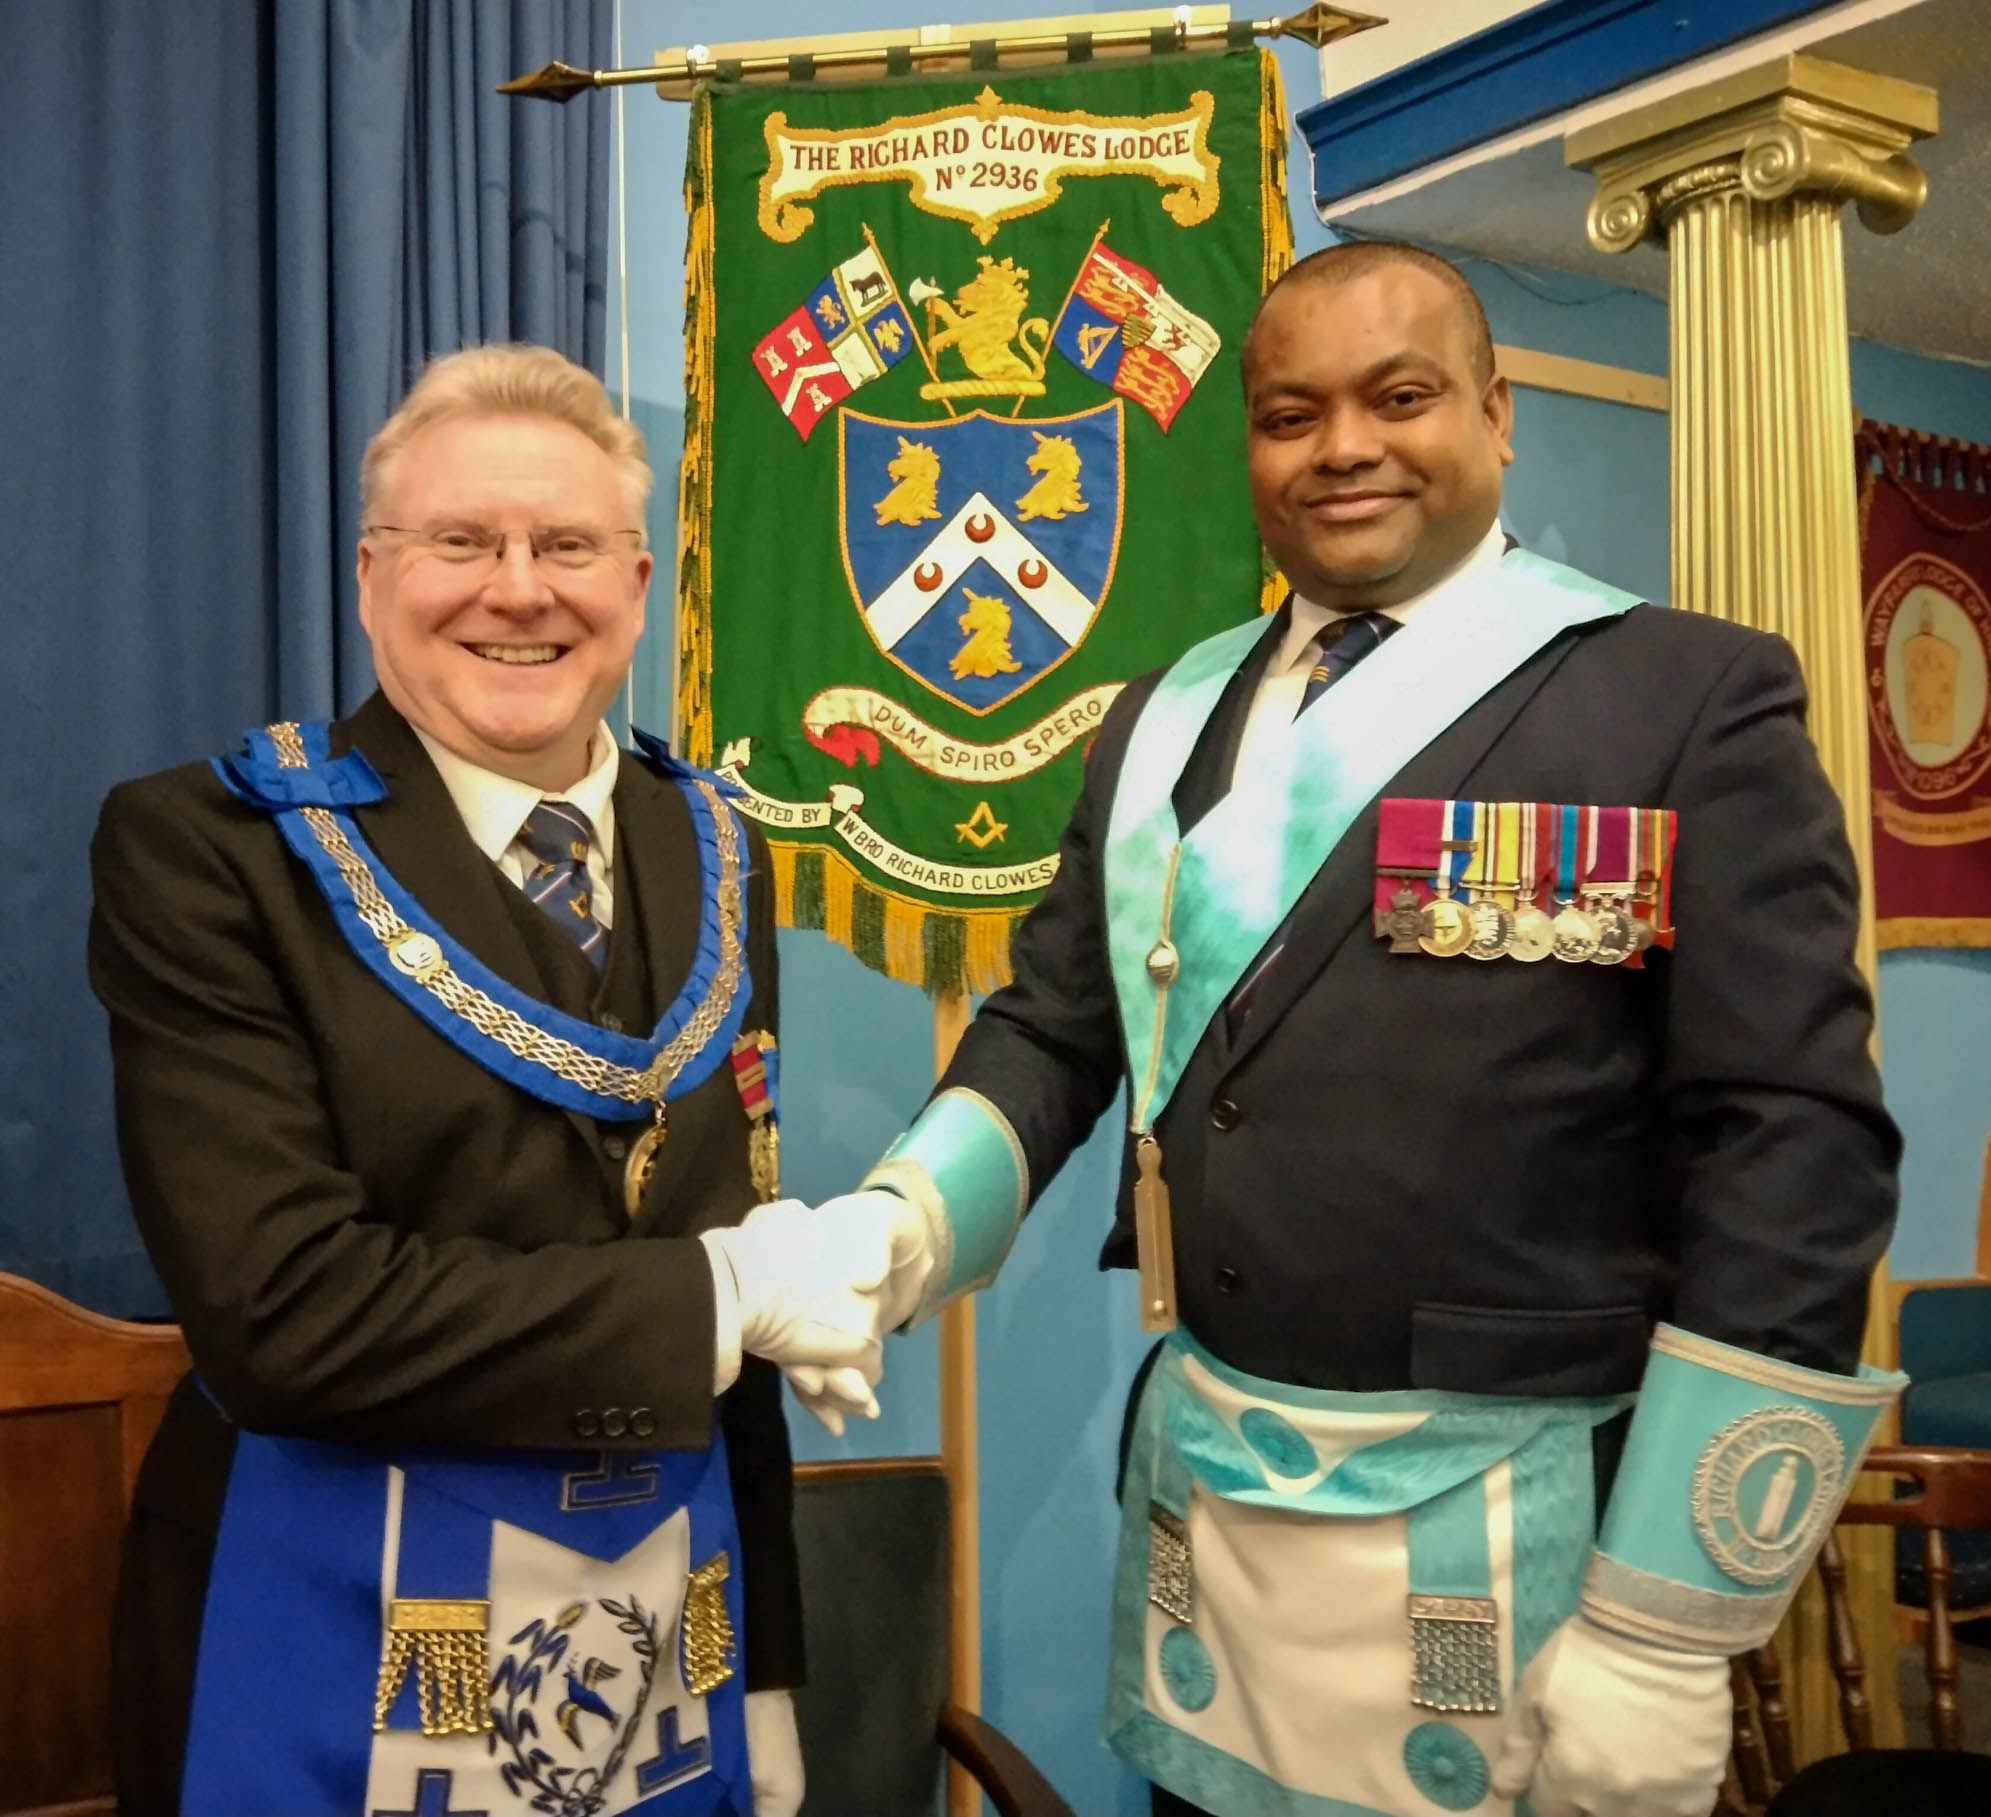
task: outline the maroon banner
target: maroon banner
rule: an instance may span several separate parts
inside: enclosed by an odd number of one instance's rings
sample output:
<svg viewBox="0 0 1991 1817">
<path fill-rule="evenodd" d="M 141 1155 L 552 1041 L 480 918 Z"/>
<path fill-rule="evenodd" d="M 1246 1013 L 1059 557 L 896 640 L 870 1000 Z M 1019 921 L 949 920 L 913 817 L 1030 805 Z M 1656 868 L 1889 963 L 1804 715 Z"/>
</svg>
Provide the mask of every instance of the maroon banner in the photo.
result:
<svg viewBox="0 0 1991 1817">
<path fill-rule="evenodd" d="M 1879 947 L 1991 945 L 1991 449 L 1868 421 L 1857 431 L 1867 692 L 1872 771 L 1874 872 Z"/>
</svg>

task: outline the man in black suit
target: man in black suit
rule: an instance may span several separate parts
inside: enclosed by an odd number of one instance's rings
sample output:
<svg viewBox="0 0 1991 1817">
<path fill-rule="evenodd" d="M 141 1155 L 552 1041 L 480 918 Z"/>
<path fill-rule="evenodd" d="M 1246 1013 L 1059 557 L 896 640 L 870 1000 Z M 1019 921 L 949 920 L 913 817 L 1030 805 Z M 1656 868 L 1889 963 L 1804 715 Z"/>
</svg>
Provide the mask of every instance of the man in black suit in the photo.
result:
<svg viewBox="0 0 1991 1817">
<path fill-rule="evenodd" d="M 807 1363 L 859 1408 L 878 1367 L 867 1311 L 845 1284 L 883 1273 L 884 1241 L 848 1227 L 833 1254 L 806 1208 L 774 1200 L 770 1108 L 777 989 L 767 850 L 709 779 L 660 753 L 619 752 L 601 716 L 626 679 L 653 564 L 640 528 L 650 477 L 641 442 L 590 375 L 546 349 L 486 347 L 433 364 L 368 450 L 358 575 L 381 690 L 345 722 L 256 732 L 226 758 L 124 783 L 106 801 L 94 849 L 93 983 L 111 1018 L 121 1150 L 134 1207 L 195 1359 L 141 1472 L 121 1582 L 116 1650 L 120 1808 L 132 1816 L 511 1808 L 589 1788 L 593 1809 L 792 1814 L 802 1787 L 789 1692 L 803 1670 L 779 1363 Z"/>
<path fill-rule="evenodd" d="M 1108 1739 L 1155 1787 L 1156 1812 L 1485 1810 L 1528 1790 L 1536 1817 L 1693 1817 L 1711 1806 L 1728 1743 L 1728 1657 L 1767 1634 L 1827 1525 L 1891 1381 L 1855 1374 L 1868 1277 L 1892 1220 L 1898 1145 L 1869 1055 L 1870 998 L 1853 961 L 1859 890 L 1838 804 L 1807 740 L 1800 669 L 1780 639 L 1648 604 L 1515 548 L 1497 524 L 1513 412 L 1477 299 L 1457 269 L 1419 250 L 1340 246 L 1298 264 L 1265 298 L 1243 350 L 1252 496 L 1262 536 L 1294 590 L 1273 620 L 1227 633 L 1123 691 L 1092 749 L 1054 883 L 1013 944 L 1014 982 L 983 1005 L 930 1104 L 866 1182 L 900 1197 L 897 1267 L 880 1302 L 887 1326 L 991 1280 L 1026 1208 L 1124 1086 L 1130 1095 L 1127 1183 L 1103 1264 L 1142 1263 L 1143 1312 L 1170 1336 L 1130 1408 Z"/>
</svg>

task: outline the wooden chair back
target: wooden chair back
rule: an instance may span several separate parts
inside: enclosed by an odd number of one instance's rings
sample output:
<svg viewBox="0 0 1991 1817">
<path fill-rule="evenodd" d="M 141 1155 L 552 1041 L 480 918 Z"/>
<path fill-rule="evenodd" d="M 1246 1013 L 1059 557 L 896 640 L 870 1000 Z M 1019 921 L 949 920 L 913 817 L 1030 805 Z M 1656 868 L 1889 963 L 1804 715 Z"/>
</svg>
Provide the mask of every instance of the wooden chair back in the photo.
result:
<svg viewBox="0 0 1991 1817">
<path fill-rule="evenodd" d="M 1862 1471 L 1907 1480 L 1914 1489 L 1897 1500 L 1848 1502 L 1838 1518 L 1844 1524 L 1919 1527 L 1929 1593 L 1924 1639 L 1932 1739 L 1936 1749 L 1954 1751 L 1964 1747 L 1957 1690 L 1958 1660 L 1949 1596 L 1950 1568 L 1946 1531 L 1991 1528 L 1991 1451 L 1876 1446 L 1861 1464 Z M 1736 1716 L 1733 1767 L 1745 1805 L 1760 1809 L 1795 1772 L 1790 1721 L 1783 1693 L 1782 1667 L 1773 1643 L 1733 1661 Z M 1840 1715 L 1850 1752 L 1874 1749 L 1871 1705 L 1857 1633 L 1851 1616 L 1843 1558 L 1835 1539 L 1828 1535 L 1817 1562 L 1827 1610 L 1830 1661 L 1838 1688 Z"/>
<path fill-rule="evenodd" d="M 111 1610 L 121 1535 L 139 1468 L 173 1387 L 190 1365 L 178 1327 L 127 1322 L 95 1314 L 30 1281 L 0 1273 L 0 1738 L 0 1813 L 109 1811 L 111 1806 L 109 1667 Z"/>
</svg>

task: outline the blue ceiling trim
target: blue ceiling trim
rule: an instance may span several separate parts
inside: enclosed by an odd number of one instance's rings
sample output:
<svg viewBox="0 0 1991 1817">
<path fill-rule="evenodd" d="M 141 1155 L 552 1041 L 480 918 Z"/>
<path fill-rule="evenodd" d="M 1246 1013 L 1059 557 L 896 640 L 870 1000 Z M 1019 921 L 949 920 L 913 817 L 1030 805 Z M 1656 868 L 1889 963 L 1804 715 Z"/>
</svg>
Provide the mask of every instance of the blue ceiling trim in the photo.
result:
<svg viewBox="0 0 1991 1817">
<path fill-rule="evenodd" d="M 1729 44 L 1825 9 L 1826 0 L 1544 0 L 1542 4 L 1299 114 L 1298 122 L 1312 153 L 1315 199 L 1323 207 Z"/>
</svg>

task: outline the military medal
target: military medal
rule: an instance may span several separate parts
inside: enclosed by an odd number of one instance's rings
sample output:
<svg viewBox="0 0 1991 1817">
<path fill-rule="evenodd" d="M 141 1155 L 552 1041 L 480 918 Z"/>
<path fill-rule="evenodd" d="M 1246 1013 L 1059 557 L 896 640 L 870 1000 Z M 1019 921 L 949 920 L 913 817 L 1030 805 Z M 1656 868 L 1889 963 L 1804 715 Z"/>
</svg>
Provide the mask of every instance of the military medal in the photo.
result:
<svg viewBox="0 0 1991 1817">
<path fill-rule="evenodd" d="M 1509 956 L 1526 963 L 1535 963 L 1550 956 L 1555 940 L 1552 918 L 1537 905 L 1542 883 L 1538 832 L 1541 810 L 1538 803 L 1522 803 L 1519 878 L 1520 885 L 1509 944 Z"/>
<path fill-rule="evenodd" d="M 1635 937 L 1632 918 L 1609 896 L 1604 896 L 1590 912 L 1597 930 L 1596 950 L 1591 953 L 1589 962 L 1606 965 L 1616 965 L 1624 962 L 1634 950 Z"/>
<path fill-rule="evenodd" d="M 1636 948 L 1632 918 L 1624 908 L 1636 888 L 1632 878 L 1632 830 L 1630 809 L 1597 807 L 1591 810 L 1585 888 L 1598 929 L 1598 946 L 1590 962 L 1612 966 L 1625 962 Z"/>
<path fill-rule="evenodd" d="M 1443 959 L 1465 953 L 1473 938 L 1468 905 L 1453 898 L 1452 891 L 1478 843 L 1470 838 L 1472 803 L 1449 802 L 1440 809 L 1455 836 L 1440 841 L 1437 874 L 1433 882 L 1438 895 L 1421 912 L 1418 945 L 1423 952 Z"/>
<path fill-rule="evenodd" d="M 1468 912 L 1469 939 L 1465 956 L 1482 962 L 1502 958 L 1509 950 L 1514 924 L 1513 913 L 1498 899 L 1502 884 L 1500 873 L 1503 851 L 1512 852 L 1512 839 L 1502 840 L 1502 822 L 1510 811 L 1501 804 L 1476 803 L 1471 807 L 1479 846 L 1467 871 L 1466 881 L 1473 897 Z"/>
<path fill-rule="evenodd" d="M 1400 883 L 1390 897 L 1390 908 L 1384 917 L 1382 930 L 1390 940 L 1389 951 L 1393 954 L 1417 953 L 1420 949 L 1421 916 L 1416 891 Z"/>
<path fill-rule="evenodd" d="M 1555 808 L 1556 827 L 1554 845 L 1557 854 L 1555 898 L 1562 906 L 1552 922 L 1552 950 L 1554 958 L 1567 963 L 1586 963 L 1598 950 L 1598 929 L 1595 921 L 1577 902 L 1577 844 L 1583 809 L 1566 803 Z"/>
</svg>

